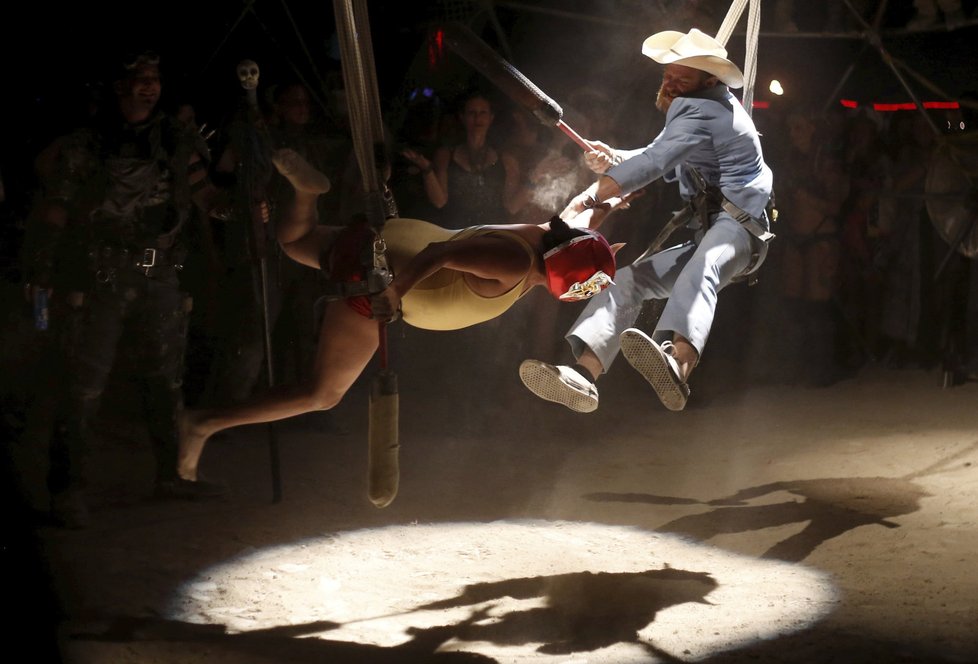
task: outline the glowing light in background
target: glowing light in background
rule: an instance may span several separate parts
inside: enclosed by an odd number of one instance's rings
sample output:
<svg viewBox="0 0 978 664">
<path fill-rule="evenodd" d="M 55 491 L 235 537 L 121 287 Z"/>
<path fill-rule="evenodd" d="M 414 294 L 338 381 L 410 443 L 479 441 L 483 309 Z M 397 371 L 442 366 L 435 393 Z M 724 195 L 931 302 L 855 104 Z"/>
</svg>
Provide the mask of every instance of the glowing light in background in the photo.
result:
<svg viewBox="0 0 978 664">
<path fill-rule="evenodd" d="M 444 58 L 444 30 L 438 29 L 429 37 L 428 44 L 428 64 L 431 69 L 436 68 Z"/>
<path fill-rule="evenodd" d="M 876 112 L 912 111 L 918 110 L 917 105 L 913 102 L 885 103 L 874 102 L 865 104 L 871 106 Z M 938 110 L 953 110 L 960 109 L 960 103 L 952 101 L 951 102 L 937 101 L 924 101 L 922 104 L 925 109 Z M 860 103 L 854 100 L 848 99 L 841 99 L 840 103 L 844 108 L 854 109 L 859 107 Z"/>
<path fill-rule="evenodd" d="M 453 631 L 441 649 L 479 653 L 502 661 L 567 662 L 569 656 L 619 664 L 655 661 L 643 644 L 648 643 L 680 660 L 693 661 L 808 628 L 834 608 L 836 593 L 826 574 L 801 565 L 749 557 L 668 535 L 628 527 L 576 522 L 527 520 L 494 522 L 394 526 L 338 533 L 251 553 L 206 570 L 182 587 L 171 603 L 171 618 L 188 622 L 224 625 L 231 634 L 291 625 L 314 625 L 312 637 L 389 648 L 408 642 L 428 628 Z M 454 560 L 446 570 L 445 555 Z"/>
<path fill-rule="evenodd" d="M 781 83 L 777 79 L 773 79 L 770 84 L 769 87 L 770 92 L 776 95 L 780 96 L 784 94 L 784 90 Z"/>
</svg>

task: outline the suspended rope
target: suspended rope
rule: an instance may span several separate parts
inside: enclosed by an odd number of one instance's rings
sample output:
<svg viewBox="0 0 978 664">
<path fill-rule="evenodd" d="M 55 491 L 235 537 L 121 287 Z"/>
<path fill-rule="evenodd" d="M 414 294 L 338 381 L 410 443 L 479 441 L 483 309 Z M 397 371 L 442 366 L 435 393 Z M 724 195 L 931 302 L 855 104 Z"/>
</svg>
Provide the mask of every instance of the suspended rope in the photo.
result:
<svg viewBox="0 0 978 664">
<path fill-rule="evenodd" d="M 748 15 L 748 22 L 746 34 L 745 64 L 744 68 L 745 82 L 742 97 L 742 103 L 748 114 L 752 114 L 754 92 L 756 81 L 758 47 L 760 28 L 760 0 L 750 0 Z"/>
<path fill-rule="evenodd" d="M 747 4 L 748 0 L 733 0 L 733 1 L 715 37 L 720 44 L 725 46 L 733 32 Z"/>
<path fill-rule="evenodd" d="M 744 8 L 749 4 L 748 19 L 746 34 L 744 77 L 745 81 L 741 101 L 748 114 L 752 114 L 754 91 L 756 80 L 757 55 L 760 30 L 760 0 L 733 0 L 731 5 L 715 37 L 720 44 L 725 46 L 737 25 L 743 13 Z"/>
<path fill-rule="evenodd" d="M 363 194 L 364 212 L 368 225 L 373 229 L 374 241 L 360 257 L 366 277 L 361 281 L 333 284 L 338 292 L 347 295 L 380 292 L 389 284 L 391 277 L 386 258 L 386 247 L 380 235 L 380 230 L 388 217 L 396 214 L 392 200 L 388 202 L 384 195 L 387 189 L 377 168 L 377 156 L 387 159 L 383 149 L 383 125 L 365 0 L 334 0 L 334 7 L 349 118 L 355 153 L 361 175 Z"/>
<path fill-rule="evenodd" d="M 334 0 L 334 6 L 341 57 L 341 61 L 354 149 L 361 174 L 364 192 L 367 218 L 371 225 L 378 228 L 383 225 L 385 219 L 383 197 L 374 151 L 383 134 L 380 105 L 366 5 L 363 0 Z"/>
</svg>

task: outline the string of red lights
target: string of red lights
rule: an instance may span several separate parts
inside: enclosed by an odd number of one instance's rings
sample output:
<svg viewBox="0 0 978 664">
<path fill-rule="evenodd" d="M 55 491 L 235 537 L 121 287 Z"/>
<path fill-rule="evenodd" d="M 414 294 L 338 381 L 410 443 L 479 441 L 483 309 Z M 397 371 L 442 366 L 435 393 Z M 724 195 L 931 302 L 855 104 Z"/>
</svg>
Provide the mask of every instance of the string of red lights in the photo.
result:
<svg viewBox="0 0 978 664">
<path fill-rule="evenodd" d="M 887 103 L 875 102 L 871 104 L 862 104 L 864 106 L 871 107 L 873 110 L 881 112 L 890 112 L 908 110 L 917 110 L 917 105 L 913 102 Z M 924 101 L 922 106 L 926 109 L 941 110 L 954 110 L 960 108 L 960 104 L 955 101 Z M 859 108 L 861 104 L 854 100 L 846 99 L 841 99 L 840 103 L 844 108 L 853 109 Z M 766 109 L 770 108 L 770 102 L 766 101 L 754 101 L 752 107 L 756 109 Z"/>
</svg>

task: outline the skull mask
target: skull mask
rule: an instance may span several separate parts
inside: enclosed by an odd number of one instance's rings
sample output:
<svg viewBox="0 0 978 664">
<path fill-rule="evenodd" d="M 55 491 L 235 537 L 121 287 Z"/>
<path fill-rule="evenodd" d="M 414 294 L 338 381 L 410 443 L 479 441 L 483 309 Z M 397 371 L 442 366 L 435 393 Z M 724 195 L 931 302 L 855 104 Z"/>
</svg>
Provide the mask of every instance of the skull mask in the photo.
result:
<svg viewBox="0 0 978 664">
<path fill-rule="evenodd" d="M 244 89 L 249 90 L 257 90 L 260 71 L 257 63 L 251 60 L 242 60 L 237 66 L 237 73 L 238 79 Z"/>
</svg>

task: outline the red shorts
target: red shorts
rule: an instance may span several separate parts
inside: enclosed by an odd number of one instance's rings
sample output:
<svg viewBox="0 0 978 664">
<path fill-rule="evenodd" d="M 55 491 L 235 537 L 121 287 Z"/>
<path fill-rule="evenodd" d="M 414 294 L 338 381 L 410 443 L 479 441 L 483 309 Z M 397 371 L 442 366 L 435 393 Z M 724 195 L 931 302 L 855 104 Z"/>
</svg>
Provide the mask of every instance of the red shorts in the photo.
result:
<svg viewBox="0 0 978 664">
<path fill-rule="evenodd" d="M 374 230 L 365 222 L 356 221 L 343 228 L 339 233 L 329 254 L 329 278 L 333 281 L 356 282 L 365 280 L 365 270 L 361 258 L 364 252 L 371 251 L 376 234 Z M 366 296 L 356 296 L 345 299 L 346 304 L 356 312 L 367 319 L 372 317 L 370 298 Z"/>
</svg>

